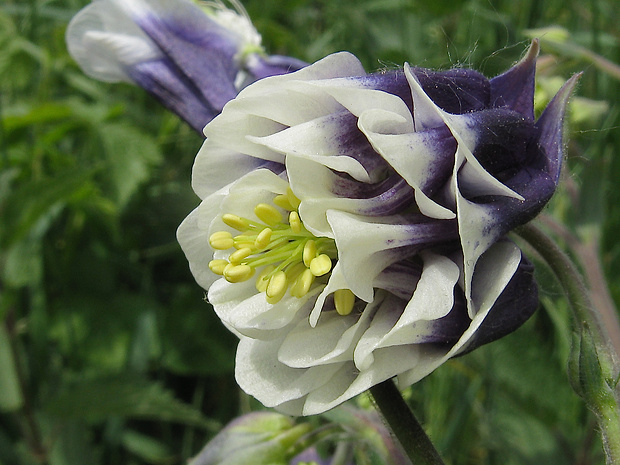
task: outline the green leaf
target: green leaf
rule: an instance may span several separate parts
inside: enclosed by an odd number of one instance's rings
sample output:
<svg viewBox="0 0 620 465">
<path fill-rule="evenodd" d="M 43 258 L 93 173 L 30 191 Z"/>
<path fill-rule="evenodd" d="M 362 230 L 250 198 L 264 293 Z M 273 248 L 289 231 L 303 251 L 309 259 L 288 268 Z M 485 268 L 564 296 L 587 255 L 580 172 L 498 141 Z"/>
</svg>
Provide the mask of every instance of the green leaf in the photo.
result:
<svg viewBox="0 0 620 465">
<path fill-rule="evenodd" d="M 112 184 L 116 200 L 121 208 L 125 205 L 141 184 L 149 178 L 150 170 L 162 160 L 162 156 L 159 147 L 151 137 L 130 126 L 119 124 L 108 124 L 101 128 L 101 134 L 110 171 L 110 180 Z"/>
<path fill-rule="evenodd" d="M 13 352 L 8 335 L 3 325 L 0 325 L 0 411 L 14 411 L 19 409 L 23 406 L 24 400 L 19 385 L 18 377 L 14 359 L 12 356 Z"/>
<path fill-rule="evenodd" d="M 125 417 L 175 422 L 211 430 L 217 429 L 219 425 L 203 416 L 201 412 L 193 407 L 175 398 L 172 392 L 164 388 L 161 384 L 128 374 L 84 379 L 78 379 L 64 385 L 56 395 L 48 399 L 44 407 L 47 412 L 60 418 L 82 418 L 90 422 L 99 422 L 111 417 Z"/>
<path fill-rule="evenodd" d="M 126 430 L 122 436 L 122 442 L 125 447 L 134 454 L 138 456 L 148 463 L 155 464 L 171 464 L 177 462 L 167 446 L 161 442 L 149 436 L 140 433 L 134 430 Z"/>
<path fill-rule="evenodd" d="M 0 243 L 7 245 L 16 242 L 28 234 L 38 221 L 47 220 L 58 211 L 56 207 L 69 200 L 81 190 L 91 177 L 94 171 L 93 169 L 79 168 L 70 168 L 58 173 L 54 177 L 29 181 L 15 190 L 7 197 L 3 215 L 3 220 L 0 224 Z"/>
</svg>

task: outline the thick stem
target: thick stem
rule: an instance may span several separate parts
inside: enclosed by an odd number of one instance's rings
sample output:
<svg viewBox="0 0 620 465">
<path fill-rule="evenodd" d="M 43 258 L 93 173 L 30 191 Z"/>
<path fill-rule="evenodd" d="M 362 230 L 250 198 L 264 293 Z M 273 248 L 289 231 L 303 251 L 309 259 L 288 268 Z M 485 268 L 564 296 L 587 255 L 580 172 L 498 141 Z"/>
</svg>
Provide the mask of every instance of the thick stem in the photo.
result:
<svg viewBox="0 0 620 465">
<path fill-rule="evenodd" d="M 392 380 L 387 380 L 370 388 L 370 392 L 385 420 L 400 443 L 413 465 L 444 465 L 442 459 L 420 424 L 415 417 Z"/>
</svg>

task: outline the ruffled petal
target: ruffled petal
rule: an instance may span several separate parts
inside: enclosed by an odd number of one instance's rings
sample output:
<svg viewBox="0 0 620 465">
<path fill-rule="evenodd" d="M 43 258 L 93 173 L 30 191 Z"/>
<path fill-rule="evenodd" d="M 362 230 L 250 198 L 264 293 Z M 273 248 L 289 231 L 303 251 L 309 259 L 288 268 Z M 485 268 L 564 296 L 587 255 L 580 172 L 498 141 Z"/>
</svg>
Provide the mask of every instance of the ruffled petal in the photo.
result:
<svg viewBox="0 0 620 465">
<path fill-rule="evenodd" d="M 422 216 L 398 216 L 375 218 L 363 217 L 330 209 L 327 213 L 327 219 L 331 226 L 339 253 L 339 261 L 349 289 L 362 300 L 369 302 L 374 298 L 373 283 L 378 274 L 388 266 L 418 251 L 436 244 L 456 240 L 455 222 L 448 220 L 434 221 Z"/>
</svg>

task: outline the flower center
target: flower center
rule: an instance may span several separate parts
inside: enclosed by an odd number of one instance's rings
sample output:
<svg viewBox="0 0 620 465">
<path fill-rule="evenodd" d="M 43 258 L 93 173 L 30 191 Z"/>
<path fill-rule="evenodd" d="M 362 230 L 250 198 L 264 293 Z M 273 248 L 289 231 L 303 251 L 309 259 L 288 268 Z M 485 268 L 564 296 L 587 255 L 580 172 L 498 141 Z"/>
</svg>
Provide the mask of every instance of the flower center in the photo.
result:
<svg viewBox="0 0 620 465">
<path fill-rule="evenodd" d="M 280 301 L 289 289 L 292 296 L 300 298 L 307 294 L 317 278 L 326 276 L 331 272 L 333 263 L 338 257 L 335 240 L 325 237 L 316 237 L 304 227 L 298 212 L 300 202 L 289 187 L 286 194 L 278 195 L 272 200 L 274 205 L 260 203 L 255 206 L 254 213 L 263 222 L 258 222 L 229 213 L 223 215 L 222 219 L 225 224 L 241 233 L 235 236 L 227 231 L 219 231 L 212 234 L 209 239 L 211 247 L 217 250 L 236 249 L 225 259 L 214 259 L 208 264 L 211 271 L 225 278 L 228 282 L 235 283 L 247 281 L 257 273 L 256 282 L 256 289 L 265 295 L 268 303 L 274 304 Z M 350 290 L 340 290 L 335 293 L 334 298 L 337 312 L 345 316 L 352 311 L 355 297 Z M 289 212 L 286 220 L 277 206 Z"/>
</svg>

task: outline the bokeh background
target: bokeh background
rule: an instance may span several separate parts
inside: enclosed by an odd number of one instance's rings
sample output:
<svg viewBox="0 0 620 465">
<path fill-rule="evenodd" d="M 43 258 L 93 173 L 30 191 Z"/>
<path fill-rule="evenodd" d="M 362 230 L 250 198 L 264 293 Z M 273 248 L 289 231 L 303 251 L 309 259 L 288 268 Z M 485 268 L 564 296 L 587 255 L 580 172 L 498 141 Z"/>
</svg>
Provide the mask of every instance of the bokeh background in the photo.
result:
<svg viewBox="0 0 620 465">
<path fill-rule="evenodd" d="M 66 51 L 63 35 L 69 20 L 87 2 L 83 0 L 3 0 L 0 4 L 0 465 L 182 464 L 226 423 L 241 413 L 262 408 L 238 390 L 233 375 L 236 339 L 218 321 L 192 277 L 174 234 L 179 223 L 198 203 L 189 183 L 192 162 L 202 139 L 137 87 L 99 83 L 83 75 Z M 492 77 L 518 61 L 533 36 L 541 37 L 537 105 L 541 109 L 565 79 L 579 71 L 585 71 L 571 107 L 570 136 L 563 185 L 539 222 L 571 253 L 588 278 L 604 311 L 615 312 L 613 302 L 620 302 L 620 120 L 619 116 L 620 62 L 620 4 L 615 0 L 244 0 L 268 51 L 313 61 L 335 51 L 348 50 L 359 56 L 368 71 L 409 64 L 434 68 L 473 67 Z M 604 464 L 595 420 L 569 385 L 566 368 L 573 336 L 570 311 L 547 269 L 538 265 L 542 307 L 524 327 L 500 341 L 452 361 L 406 392 L 406 397 L 449 464 Z"/>
</svg>

